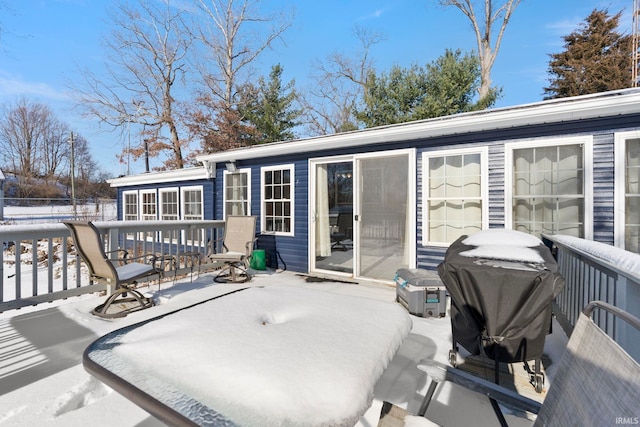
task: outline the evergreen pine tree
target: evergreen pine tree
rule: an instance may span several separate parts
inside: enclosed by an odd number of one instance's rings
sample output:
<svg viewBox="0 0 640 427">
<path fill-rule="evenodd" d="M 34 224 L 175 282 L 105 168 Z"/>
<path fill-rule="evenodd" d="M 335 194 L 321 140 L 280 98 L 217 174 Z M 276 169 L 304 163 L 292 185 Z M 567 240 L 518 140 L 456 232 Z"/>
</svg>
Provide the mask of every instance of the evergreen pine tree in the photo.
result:
<svg viewBox="0 0 640 427">
<path fill-rule="evenodd" d="M 256 136 L 253 143 L 263 143 L 290 140 L 296 138 L 293 129 L 299 125 L 298 119 L 302 112 L 294 108 L 293 104 L 296 99 L 296 93 L 294 88 L 295 82 L 291 81 L 283 86 L 282 79 L 283 68 L 278 64 L 271 69 L 268 81 L 261 77 L 258 86 L 248 85 L 240 89 L 240 97 L 244 100 L 239 104 L 243 107 L 239 109 L 244 121 L 254 127 L 256 131 Z"/>
<path fill-rule="evenodd" d="M 550 85 L 544 88 L 545 99 L 559 98 L 615 90 L 631 86 L 632 49 L 630 36 L 620 34 L 617 30 L 619 20 L 622 12 L 610 17 L 607 10 L 600 10 L 594 9 L 577 31 L 563 37 L 565 43 L 563 52 L 550 55 L 551 59 L 549 63 Z"/>
</svg>

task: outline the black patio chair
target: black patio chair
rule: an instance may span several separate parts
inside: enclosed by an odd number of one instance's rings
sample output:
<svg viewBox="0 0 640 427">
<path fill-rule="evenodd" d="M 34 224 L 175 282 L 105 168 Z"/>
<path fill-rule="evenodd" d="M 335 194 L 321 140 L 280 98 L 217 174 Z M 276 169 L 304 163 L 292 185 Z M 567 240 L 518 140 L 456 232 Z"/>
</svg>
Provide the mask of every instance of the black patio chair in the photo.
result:
<svg viewBox="0 0 640 427">
<path fill-rule="evenodd" d="M 338 214 L 336 224 L 337 230 L 331 234 L 332 248 L 334 250 L 340 250 L 345 251 L 348 249 L 345 243 L 346 240 L 352 239 L 352 214 L 348 212 L 342 212 Z"/>
</svg>

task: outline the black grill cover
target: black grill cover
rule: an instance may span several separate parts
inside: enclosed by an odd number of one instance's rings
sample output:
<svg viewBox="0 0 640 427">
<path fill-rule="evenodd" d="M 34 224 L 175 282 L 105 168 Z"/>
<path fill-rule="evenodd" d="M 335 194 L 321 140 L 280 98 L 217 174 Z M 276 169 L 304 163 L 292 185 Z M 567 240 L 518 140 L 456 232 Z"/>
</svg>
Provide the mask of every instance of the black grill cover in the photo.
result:
<svg viewBox="0 0 640 427">
<path fill-rule="evenodd" d="M 564 286 L 564 278 L 557 273 L 557 264 L 548 248 L 543 244 L 532 248 L 544 259 L 544 263 L 517 262 L 464 256 L 460 253 L 476 248 L 462 243 L 467 236 L 462 236 L 448 248 L 444 260 L 438 267 L 438 272 L 451 297 L 451 317 L 453 340 L 474 355 L 484 354 L 494 360 L 507 363 L 537 359 L 542 356 L 545 338 L 550 329 L 551 315 L 551 303 Z"/>
</svg>

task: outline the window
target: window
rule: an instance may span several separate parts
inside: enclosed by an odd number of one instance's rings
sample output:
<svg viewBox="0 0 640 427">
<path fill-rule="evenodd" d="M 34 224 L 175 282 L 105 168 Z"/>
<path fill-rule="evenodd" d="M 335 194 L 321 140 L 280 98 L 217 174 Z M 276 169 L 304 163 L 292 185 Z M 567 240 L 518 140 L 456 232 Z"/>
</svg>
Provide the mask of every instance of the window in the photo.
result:
<svg viewBox="0 0 640 427">
<path fill-rule="evenodd" d="M 182 220 L 203 220 L 203 202 L 202 195 L 203 191 L 201 186 L 196 186 L 192 187 L 186 187 L 182 188 Z M 198 242 L 203 242 L 204 235 L 201 231 L 195 230 L 186 230 L 184 233 L 184 241 L 193 243 Z"/>
<path fill-rule="evenodd" d="M 615 141 L 616 162 L 615 197 L 615 225 L 615 245 L 634 253 L 640 253 L 640 132 L 625 132 L 616 134 Z"/>
<path fill-rule="evenodd" d="M 486 166 L 487 149 L 483 147 L 475 150 L 456 150 L 441 152 L 429 152 L 423 153 L 423 197 L 424 201 L 423 218 L 424 231 L 423 244 L 450 244 L 463 235 L 468 235 L 481 230 L 487 221 L 487 173 Z"/>
<path fill-rule="evenodd" d="M 157 218 L 156 193 L 153 189 L 152 191 L 141 191 L 141 220 L 156 220 Z"/>
<path fill-rule="evenodd" d="M 640 252 L 640 190 L 639 186 L 640 180 L 640 138 L 635 138 L 626 141 L 625 160 L 625 249 L 636 253 Z"/>
<path fill-rule="evenodd" d="M 539 237 L 542 233 L 567 235 L 584 238 L 590 238 L 590 228 L 591 202 L 585 198 L 585 194 L 590 194 L 591 179 L 590 164 L 584 153 L 591 153 L 591 137 L 587 138 L 569 138 L 549 142 L 537 146 L 531 142 L 510 145 L 507 153 L 510 157 L 507 164 L 512 168 L 510 190 L 511 225 L 513 229 L 531 234 Z"/>
<path fill-rule="evenodd" d="M 187 187 L 182 189 L 182 205 L 183 219 L 188 220 L 199 220 L 203 219 L 202 187 Z"/>
<path fill-rule="evenodd" d="M 176 189 L 160 189 L 160 220 L 179 220 L 178 207 L 178 193 Z"/>
<path fill-rule="evenodd" d="M 123 192 L 123 220 L 128 221 L 133 221 L 138 220 L 138 194 L 136 190 L 131 192 Z"/>
<path fill-rule="evenodd" d="M 224 176 L 224 218 L 228 215 L 250 215 L 250 169 L 242 169 L 235 172 L 229 172 L 225 171 Z"/>
<path fill-rule="evenodd" d="M 294 169 L 293 165 L 287 166 L 262 168 L 262 230 L 292 235 L 294 223 L 293 218 L 293 201 L 294 187 L 293 183 Z"/>
</svg>

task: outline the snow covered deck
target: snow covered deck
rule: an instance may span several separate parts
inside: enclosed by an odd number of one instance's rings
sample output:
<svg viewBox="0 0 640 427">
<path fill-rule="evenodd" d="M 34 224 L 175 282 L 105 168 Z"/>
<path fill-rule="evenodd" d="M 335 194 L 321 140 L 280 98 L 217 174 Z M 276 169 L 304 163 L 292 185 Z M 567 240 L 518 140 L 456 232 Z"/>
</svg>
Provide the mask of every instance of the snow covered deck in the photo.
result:
<svg viewBox="0 0 640 427">
<path fill-rule="evenodd" d="M 153 285 L 144 290 L 158 303 L 155 307 L 115 320 L 104 320 L 91 315 L 90 310 L 104 298 L 88 295 L 0 314 L 0 422 L 4 426 L 38 425 L 43 426 L 154 426 L 162 424 L 127 399 L 98 381 L 84 370 L 81 359 L 84 348 L 100 336 L 125 326 L 188 306 L 238 288 L 238 285 L 214 284 L 210 274 L 203 274 L 192 282 L 187 278 L 174 284 Z M 432 358 L 447 364 L 451 340 L 450 318 L 422 318 L 411 316 L 413 327 L 375 386 L 373 404 L 357 424 L 364 427 L 376 427 L 383 401 L 390 402 L 412 413 L 417 413 L 426 389 L 426 379 L 415 366 L 423 358 Z M 496 426 L 495 416 L 487 399 L 446 383 L 438 392 L 427 414 L 432 421 L 444 426 L 472 425 Z M 355 296 L 393 302 L 395 298 L 395 288 L 379 284 L 355 284 L 309 281 L 303 276 L 288 272 L 265 272 L 255 276 L 248 286 L 283 286 L 306 287 L 333 294 Z M 548 337 L 545 351 L 552 361 L 558 359 L 566 343 L 566 338 L 559 327 L 554 327 L 554 333 Z M 531 425 L 532 421 L 519 414 L 506 414 L 510 425 L 519 426 Z M 152 366 L 163 356 L 146 355 L 140 362 Z M 553 364 L 546 371 L 549 385 L 553 378 Z M 369 313 L 374 320 L 377 313 Z M 335 384 L 336 391 L 342 384 Z"/>
</svg>

